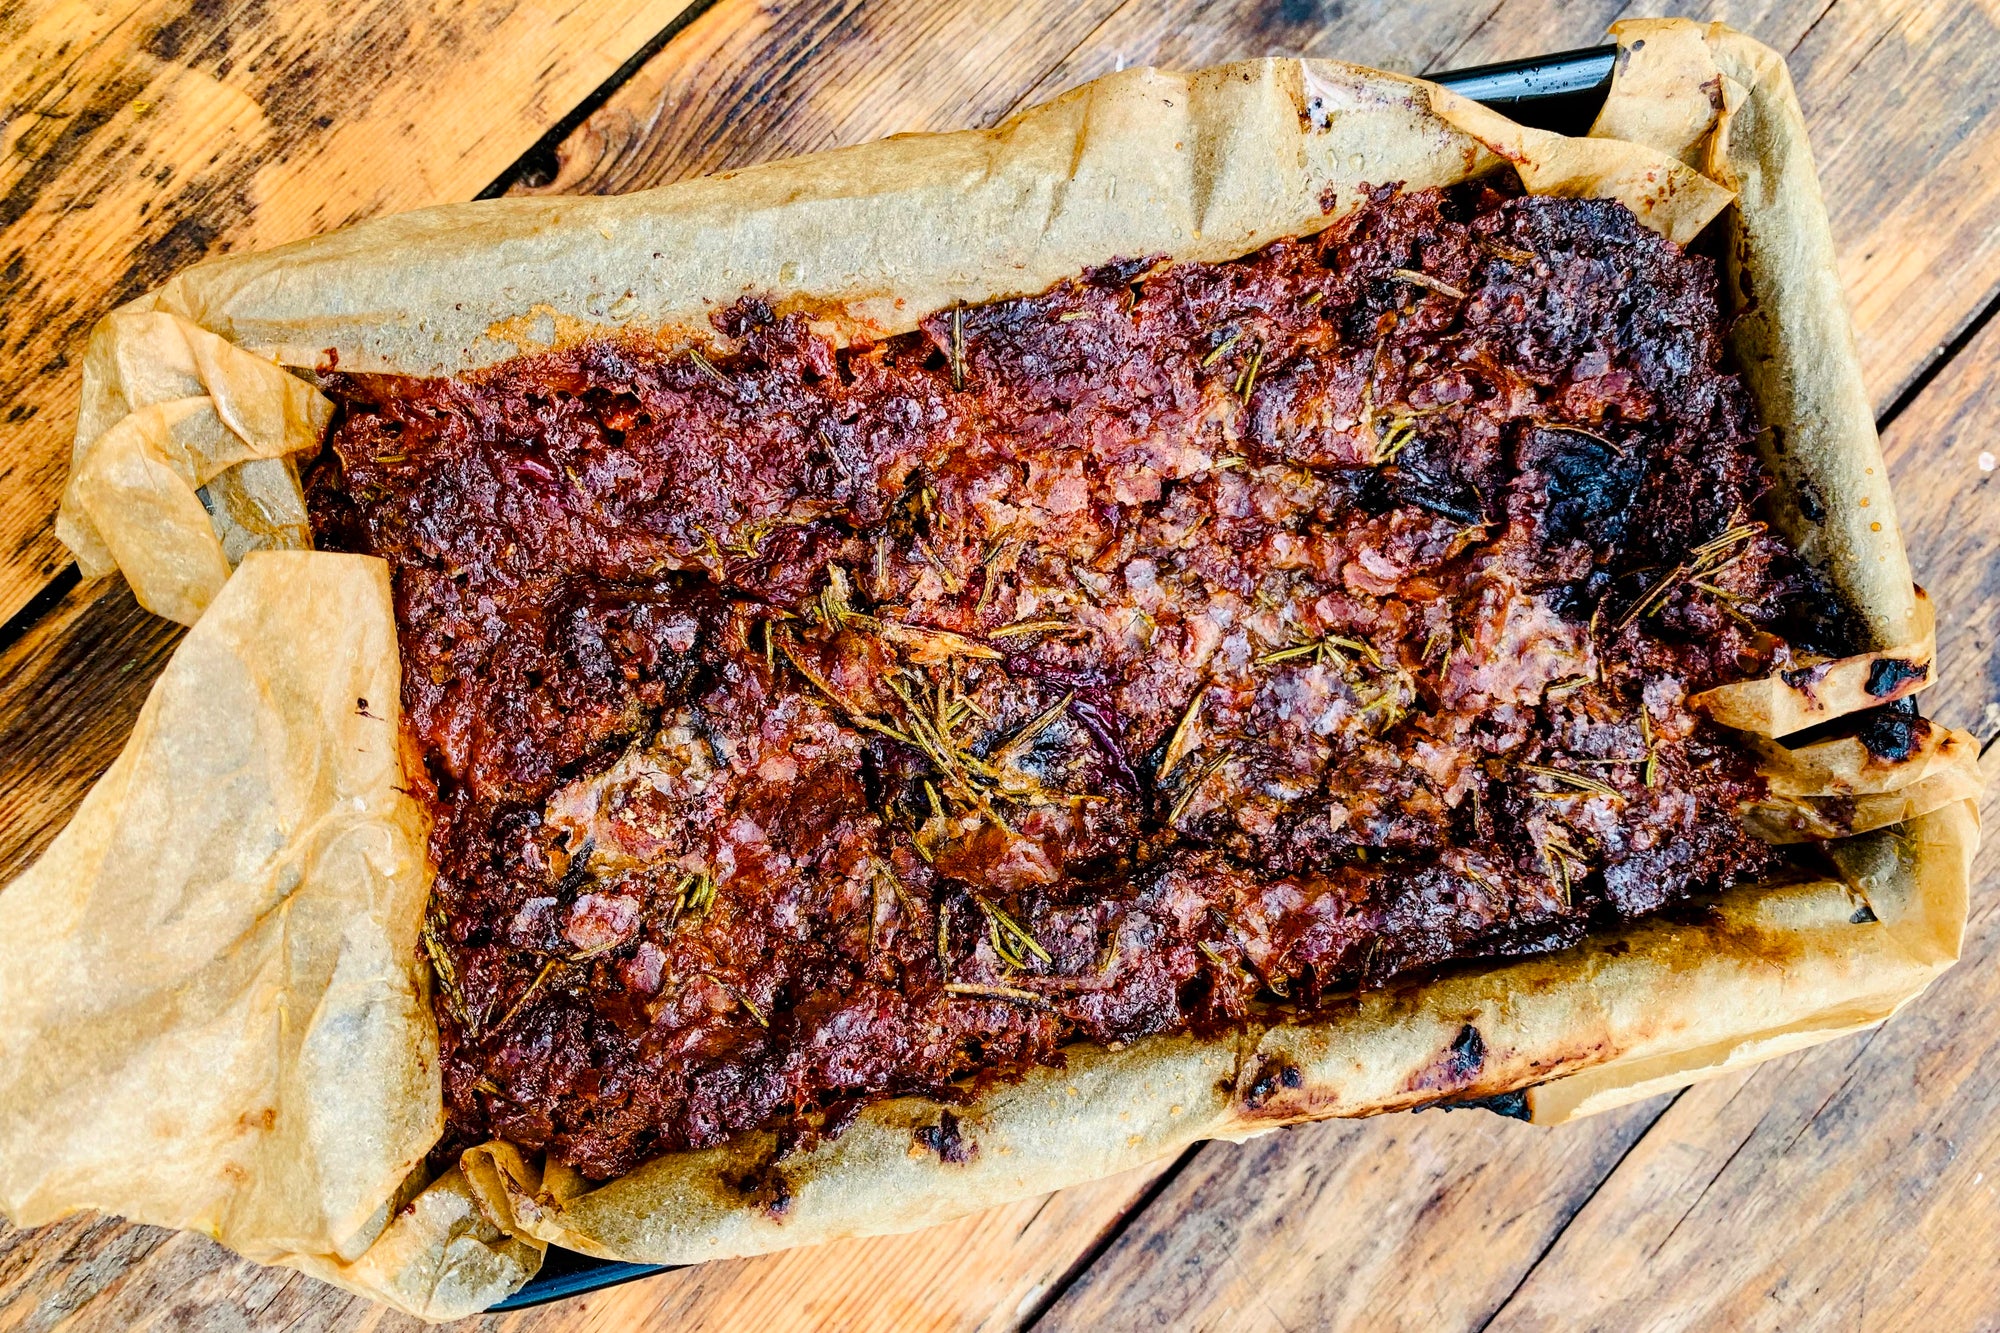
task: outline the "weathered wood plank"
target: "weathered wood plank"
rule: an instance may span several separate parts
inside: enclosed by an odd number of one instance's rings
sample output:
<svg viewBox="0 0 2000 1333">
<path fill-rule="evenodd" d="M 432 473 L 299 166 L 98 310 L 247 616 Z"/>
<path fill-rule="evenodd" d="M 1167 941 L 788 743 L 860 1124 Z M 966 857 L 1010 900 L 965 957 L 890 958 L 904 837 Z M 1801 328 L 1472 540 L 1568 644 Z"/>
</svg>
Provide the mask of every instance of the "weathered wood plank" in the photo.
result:
<svg viewBox="0 0 2000 1333">
<path fill-rule="evenodd" d="M 183 634 L 180 627 L 141 610 L 121 581 L 75 589 L 0 654 L 0 774 L 0 885 L 8 882 L 40 854 L 123 745 L 148 691 Z"/>
<path fill-rule="evenodd" d="M 1209 1144 L 1035 1326 L 1049 1331 L 1148 1328 L 1298 1329 L 1475 1328 L 1501 1304 L 1617 1161 L 1662 1113 L 1663 1097 L 1552 1132 L 1480 1112 L 1426 1113 L 1303 1126 L 1244 1144 Z"/>
<path fill-rule="evenodd" d="M 475 195 L 666 25 L 688 0 L 490 1 L 436 7 L 399 0 L 348 0 L 330 5 L 220 0 L 143 0 L 118 4 L 37 0 L 10 8 L 0 30 L 0 406 L 0 620 L 12 615 L 66 561 L 49 523 L 65 472 L 78 385 L 77 363 L 92 323 L 107 310 L 209 253 L 277 244 L 370 215 Z"/>
<path fill-rule="evenodd" d="M 1154 1171 L 1143 1170 L 981 1213 L 919 1235 L 857 1239 L 753 1260 L 722 1262 L 664 1274 L 557 1304 L 463 1322 L 455 1327 L 492 1333 L 554 1333 L 587 1328 L 627 1333 L 807 1329 L 984 1330 L 1010 1327 L 1144 1190 Z M 0 1226 L 0 1333 L 73 1325 L 147 1333 L 216 1328 L 281 1328 L 297 1333 L 415 1333 L 426 1326 L 292 1272 L 254 1264 L 199 1236 L 86 1215 L 29 1232 Z"/>
<path fill-rule="evenodd" d="M 2000 320 L 1987 324 L 1884 431 L 1884 451 L 1915 573 L 1945 610 L 1938 625 L 1941 682 L 1923 695 L 1925 713 L 1987 739 L 2000 732 L 2000 462 Z M 1989 838 L 2000 832 L 1989 819 Z"/>
<path fill-rule="evenodd" d="M 1012 4 L 953 5 L 931 0 L 840 0 L 832 4 L 796 5 L 779 0 L 721 0 L 635 75 L 560 145 L 554 178 L 516 187 L 514 193 L 620 193 L 759 162 L 906 133 L 989 125 L 1003 116 L 1047 69 L 1087 37 L 1118 0 L 1026 0 Z"/>
</svg>

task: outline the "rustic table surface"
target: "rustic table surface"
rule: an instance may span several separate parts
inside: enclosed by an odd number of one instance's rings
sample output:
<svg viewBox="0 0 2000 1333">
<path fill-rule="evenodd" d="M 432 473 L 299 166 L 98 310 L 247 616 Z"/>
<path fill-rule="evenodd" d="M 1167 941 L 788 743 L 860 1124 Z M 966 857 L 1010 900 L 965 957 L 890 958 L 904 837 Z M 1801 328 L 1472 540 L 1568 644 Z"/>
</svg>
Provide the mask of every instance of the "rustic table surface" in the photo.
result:
<svg viewBox="0 0 2000 1333">
<path fill-rule="evenodd" d="M 180 631 L 139 611 L 118 581 L 80 587 L 49 521 L 67 464 L 82 346 L 97 317 L 203 255 L 280 243 L 384 212 L 493 193 L 618 192 L 903 131 L 980 126 L 1100 73 L 1140 62 L 1186 67 L 1268 52 L 1326 55 L 1417 73 L 1597 44 L 1620 0 L 699 0 L 15 0 L 0 4 L 0 633 L 0 884 L 38 855 L 116 752 Z M 1980 859 L 1964 962 L 1881 1029 L 1552 1132 L 1481 1114 L 1422 1114 L 1304 1127 L 988 1212 L 940 1229 L 688 1269 L 481 1323 L 494 1330 L 888 1328 L 1775 1328 L 1990 1329 L 2000 1325 L 2000 978 L 1992 847 Z M 2000 729 L 2000 325 L 2000 16 L 1962 0 L 1728 0 L 1696 6 L 1787 52 L 1812 129 L 1864 362 L 1915 566 L 1941 606 L 1942 682 L 1924 696 L 1929 714 L 1988 738 Z M 0 1228 L 0 1328 L 402 1328 L 408 1321 L 294 1273 L 251 1265 L 197 1237 L 87 1215 L 35 1230 Z"/>
</svg>

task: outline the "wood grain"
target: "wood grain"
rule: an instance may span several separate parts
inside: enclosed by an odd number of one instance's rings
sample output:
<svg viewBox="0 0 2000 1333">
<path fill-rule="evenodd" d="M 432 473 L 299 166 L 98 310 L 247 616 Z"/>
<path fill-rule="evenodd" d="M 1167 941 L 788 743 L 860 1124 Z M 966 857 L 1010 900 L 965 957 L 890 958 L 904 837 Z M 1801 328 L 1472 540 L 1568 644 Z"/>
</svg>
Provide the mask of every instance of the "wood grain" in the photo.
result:
<svg viewBox="0 0 2000 1333">
<path fill-rule="evenodd" d="M 993 1330 L 1011 1328 L 1145 1189 L 1155 1171 L 1150 1168 L 995 1209 L 916 1235 L 852 1240 L 750 1260 L 721 1262 L 668 1273 L 552 1305 L 469 1320 L 450 1326 L 470 1333 L 697 1332 L 794 1328 Z M 29 1232 L 0 1225 L 0 1333 L 68 1327 L 155 1333 L 218 1328 L 281 1328 L 297 1333 L 413 1333 L 427 1326 L 292 1272 L 253 1264 L 199 1236 L 84 1215 Z"/>
<path fill-rule="evenodd" d="M 559 170 L 546 184 L 514 187 L 513 193 L 621 193 L 782 157 L 874 140 L 891 134 L 989 125 L 1011 109 L 1042 74 L 1088 36 L 1117 0 L 1029 0 L 1003 5 L 966 5 L 927 0 L 854 0 L 818 5 L 789 4 L 781 0 L 721 0 L 623 86 L 558 148 Z"/>
<path fill-rule="evenodd" d="M 120 579 L 74 589 L 0 653 L 0 885 L 27 867 L 68 820 L 76 805 L 121 749 L 149 690 L 185 631 L 140 609 Z"/>
<path fill-rule="evenodd" d="M 1946 610 L 1938 626 L 1940 682 L 1923 696 L 1926 714 L 1989 739 L 2000 732 L 2000 461 L 2000 321 L 1989 322 L 1883 432 L 1885 457 L 1916 576 Z M 2000 830 L 1989 818 L 1989 839 Z"/>
<path fill-rule="evenodd" d="M 371 215 L 475 195 L 669 22 L 688 0 L 485 0 L 432 7 L 409 0 L 124 0 L 28 0 L 0 18 L 0 321 L 0 621 L 13 614 L 69 559 L 52 537 L 51 514 L 65 474 L 78 387 L 77 362 L 91 325 L 105 312 L 209 253 L 274 245 Z"/>
<path fill-rule="evenodd" d="M 1360 1330 L 1475 1328 L 1498 1309 L 1612 1168 L 1663 1112 L 1669 1098 L 1660 1098 L 1552 1132 L 1480 1112 L 1433 1112 L 1303 1126 L 1241 1145 L 1210 1143 L 1035 1326 L 1043 1331 L 1183 1328 Z"/>
</svg>

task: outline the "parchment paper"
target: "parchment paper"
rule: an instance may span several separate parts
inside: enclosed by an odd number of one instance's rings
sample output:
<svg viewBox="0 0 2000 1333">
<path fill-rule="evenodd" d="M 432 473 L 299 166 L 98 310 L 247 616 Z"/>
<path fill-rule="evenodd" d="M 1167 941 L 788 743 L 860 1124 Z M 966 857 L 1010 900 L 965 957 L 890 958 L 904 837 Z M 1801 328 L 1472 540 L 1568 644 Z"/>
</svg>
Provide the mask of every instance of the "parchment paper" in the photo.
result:
<svg viewBox="0 0 2000 1333">
<path fill-rule="evenodd" d="M 298 479 L 286 456 L 318 449 L 331 418 L 331 403 L 317 390 L 273 363 L 177 315 L 129 308 L 106 319 L 94 331 L 84 361 L 84 387 L 71 468 L 56 522 L 57 536 L 71 549 L 85 578 L 98 578 L 122 568 L 141 605 L 158 614 L 190 625 L 221 588 L 230 571 L 252 549 L 309 549 L 310 533 Z"/>
<path fill-rule="evenodd" d="M 398 659 L 386 564 L 372 558 L 300 552 L 251 554 L 185 640 L 150 694 L 126 748 L 45 855 L 0 895 L 0 1208 L 26 1226 L 87 1206 L 210 1235 L 255 1259 L 295 1263 L 328 1276 L 366 1256 L 389 1220 L 388 1202 L 435 1142 L 442 1126 L 435 1032 L 415 938 L 428 888 L 422 811 L 400 788 Z"/>
<path fill-rule="evenodd" d="M 1769 433 L 1782 524 L 1859 608 L 1877 651 L 1713 695 L 1705 702 L 1727 724 L 1773 737 L 1875 702 L 1876 663 L 1894 655 L 1897 692 L 1928 684 L 1931 630 L 1901 551 L 1794 96 L 1777 57 L 1724 28 L 1624 26 L 1618 79 L 1594 137 L 1574 140 L 1522 128 L 1430 84 L 1328 62 L 1258 61 L 1185 75 L 1125 70 L 981 133 L 907 137 L 614 199 L 496 200 L 391 217 L 279 250 L 200 264 L 112 317 L 93 342 L 74 475 L 64 506 L 62 529 L 92 573 L 114 559 L 153 606 L 187 620 L 212 601 L 168 675 L 189 682 L 218 667 L 193 649 L 260 615 L 315 652 L 246 638 L 285 662 L 272 690 L 332 702 L 289 713 L 238 772 L 250 807 L 361 724 L 333 707 L 362 673 L 375 714 L 393 719 L 395 652 L 378 570 L 371 598 L 298 598 L 353 558 L 257 554 L 221 581 L 251 525 L 226 501 L 203 542 L 190 497 L 258 493 L 278 518 L 294 511 L 245 477 L 317 444 L 325 405 L 283 366 L 468 374 L 507 356 L 615 331 L 716 343 L 706 314 L 750 292 L 808 312 L 837 339 L 901 332 L 938 307 L 1030 292 L 1121 255 L 1217 260 L 1325 226 L 1382 181 L 1423 189 L 1512 165 L 1532 191 L 1620 198 L 1660 232 L 1685 242 L 1726 209 L 1737 345 Z M 5 894 L 94 941 L 55 972 L 15 932 L 0 937 L 0 983 L 28 1004 L 3 1030 L 45 1070 L 85 1056 L 74 1083 L 10 1084 L 0 1100 L 0 1201 L 18 1218 L 95 1206 L 206 1229 L 244 1250 L 346 1283 L 431 1319 L 478 1307 L 530 1273 L 543 1241 L 615 1258 L 690 1261 L 922 1225 L 1157 1158 L 1201 1137 L 1240 1137 L 1297 1119 L 1366 1113 L 1529 1086 L 1536 1119 L 1562 1119 L 1881 1020 L 1956 958 L 1975 829 L 1962 738 L 1945 737 L 1849 794 L 1800 788 L 1784 800 L 1880 798 L 1902 825 L 1843 843 L 1843 877 L 1732 892 L 1702 926 L 1646 921 L 1567 953 L 1392 986 L 1335 1015 L 1248 1029 L 1235 1039 L 1162 1038 L 1115 1051 L 1087 1046 L 960 1111 L 977 1150 L 966 1164 L 941 1163 L 913 1137 L 938 1114 L 926 1101 L 883 1102 L 832 1143 L 779 1162 L 793 1201 L 779 1216 L 755 1208 L 731 1182 L 770 1165 L 767 1137 L 660 1159 L 598 1189 L 501 1143 L 474 1151 L 437 1183 L 409 1173 L 438 1125 L 433 1044 L 413 943 L 423 899 L 413 872 L 374 906 L 295 916 L 292 948 L 324 952 L 356 931 L 381 962 L 379 1038 L 343 1077 L 405 1088 L 352 1111 L 353 1087 L 313 1081 L 293 1103 L 353 1151 L 256 1156 L 233 1175 L 229 1125 L 271 1103 L 249 1071 L 272 1063 L 270 983 L 218 988 L 211 1007 L 260 1004 L 263 1019 L 171 1071 L 120 1054 L 196 1040 L 205 1029 L 182 995 L 220 945 L 205 937 L 152 974 L 148 1019 L 104 1040 L 68 998 L 128 955 L 152 957 L 131 916 L 103 916 L 88 849 L 110 838 L 167 862 L 186 830 L 165 817 L 204 771 L 175 757 L 204 733 L 169 726 L 162 706 L 47 858 Z M 269 841 L 253 819 L 201 830 L 218 868 L 170 887 L 265 940 L 269 928 L 219 849 L 270 879 Z M 376 752 L 355 826 L 415 862 L 394 768 Z M 149 1122 L 142 1104 L 213 1068 L 205 1117 Z M 1782 771 L 1851 782 L 1862 772 L 1850 752 L 1810 751 Z M 294 883 L 293 896 L 358 904 L 354 876 Z M 301 817 L 351 817 L 326 797 Z"/>
</svg>

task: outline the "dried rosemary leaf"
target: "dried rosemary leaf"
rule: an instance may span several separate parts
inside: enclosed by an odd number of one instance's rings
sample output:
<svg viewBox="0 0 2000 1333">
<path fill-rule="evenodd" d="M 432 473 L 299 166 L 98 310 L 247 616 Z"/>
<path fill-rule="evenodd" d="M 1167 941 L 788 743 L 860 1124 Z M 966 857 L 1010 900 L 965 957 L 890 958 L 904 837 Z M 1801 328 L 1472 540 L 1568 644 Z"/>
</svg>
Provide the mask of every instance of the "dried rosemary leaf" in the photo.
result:
<svg viewBox="0 0 2000 1333">
<path fill-rule="evenodd" d="M 1419 271 L 1406 268 L 1396 268 L 1391 270 L 1392 274 L 1401 281 L 1424 288 L 1453 299 L 1464 300 L 1466 294 L 1454 286 Z"/>
<path fill-rule="evenodd" d="M 997 905 L 981 895 L 973 894 L 973 901 L 988 918 L 996 949 L 1017 969 L 1025 967 L 1025 960 L 1020 957 L 1021 950 L 1045 963 L 1052 963 L 1052 956 L 1021 924 Z"/>
<path fill-rule="evenodd" d="M 1198 364 L 1199 368 L 1207 369 L 1232 349 L 1242 336 L 1240 330 L 1231 332 L 1224 341 L 1208 353 Z"/>
<path fill-rule="evenodd" d="M 1580 791 L 1622 802 L 1624 797 L 1617 789 L 1596 778 L 1566 770 L 1541 765 L 1521 764 L 1522 770 L 1568 786 Z M 1561 793 L 1531 792 L 1532 796 L 1557 796 Z"/>
<path fill-rule="evenodd" d="M 1053 1006 L 1041 996 L 1022 988 L 1000 985 L 986 985 L 966 983 L 947 983 L 944 988 L 950 995 L 971 998 L 995 999 L 1024 1004 L 1033 1007 L 1053 1011 Z"/>
<path fill-rule="evenodd" d="M 737 388 L 736 383 L 716 367 L 698 350 L 691 349 L 688 353 L 690 360 L 696 369 L 728 391 L 733 395 Z"/>
</svg>

